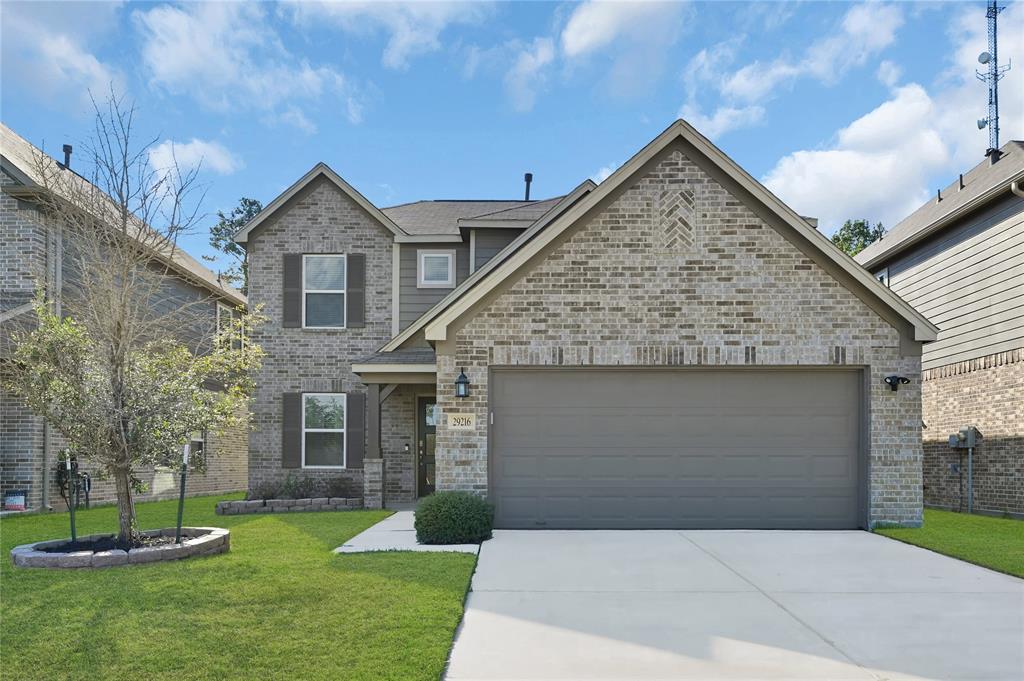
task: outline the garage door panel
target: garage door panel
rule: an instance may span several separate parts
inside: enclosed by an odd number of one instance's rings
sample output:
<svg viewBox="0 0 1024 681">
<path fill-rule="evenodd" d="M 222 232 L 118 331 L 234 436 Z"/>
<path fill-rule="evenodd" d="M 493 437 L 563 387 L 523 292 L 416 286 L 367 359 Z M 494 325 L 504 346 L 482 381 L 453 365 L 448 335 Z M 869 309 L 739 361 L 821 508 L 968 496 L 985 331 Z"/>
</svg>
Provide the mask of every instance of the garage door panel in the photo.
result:
<svg viewBox="0 0 1024 681">
<path fill-rule="evenodd" d="M 490 384 L 495 423 L 491 428 L 491 496 L 496 505 L 496 523 L 498 527 L 636 528 L 846 528 L 859 526 L 860 371 L 785 370 L 600 370 L 580 368 L 495 370 Z"/>
</svg>

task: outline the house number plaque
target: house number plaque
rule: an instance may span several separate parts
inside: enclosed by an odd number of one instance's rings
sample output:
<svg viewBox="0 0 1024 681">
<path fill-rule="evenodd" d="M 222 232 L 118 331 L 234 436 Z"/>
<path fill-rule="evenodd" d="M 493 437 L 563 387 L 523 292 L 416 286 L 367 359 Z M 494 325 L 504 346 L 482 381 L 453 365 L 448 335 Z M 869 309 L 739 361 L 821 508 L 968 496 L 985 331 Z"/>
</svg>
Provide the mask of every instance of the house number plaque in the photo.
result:
<svg viewBox="0 0 1024 681">
<path fill-rule="evenodd" d="M 448 415 L 448 427 L 453 430 L 471 430 L 475 429 L 475 414 L 469 413 L 453 413 Z"/>
</svg>

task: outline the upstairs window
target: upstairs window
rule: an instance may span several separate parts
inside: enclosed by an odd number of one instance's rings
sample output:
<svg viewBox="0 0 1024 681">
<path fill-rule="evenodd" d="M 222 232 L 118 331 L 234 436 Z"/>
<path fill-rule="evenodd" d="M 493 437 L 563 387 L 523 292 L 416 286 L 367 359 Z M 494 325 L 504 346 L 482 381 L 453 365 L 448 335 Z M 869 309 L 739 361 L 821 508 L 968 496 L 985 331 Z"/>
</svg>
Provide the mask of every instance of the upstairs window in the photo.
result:
<svg viewBox="0 0 1024 681">
<path fill-rule="evenodd" d="M 455 250 L 432 251 L 428 250 L 418 250 L 417 283 L 418 288 L 455 288 Z"/>
<path fill-rule="evenodd" d="M 345 328 L 346 266 L 346 255 L 303 255 L 303 326 L 307 328 Z"/>
</svg>

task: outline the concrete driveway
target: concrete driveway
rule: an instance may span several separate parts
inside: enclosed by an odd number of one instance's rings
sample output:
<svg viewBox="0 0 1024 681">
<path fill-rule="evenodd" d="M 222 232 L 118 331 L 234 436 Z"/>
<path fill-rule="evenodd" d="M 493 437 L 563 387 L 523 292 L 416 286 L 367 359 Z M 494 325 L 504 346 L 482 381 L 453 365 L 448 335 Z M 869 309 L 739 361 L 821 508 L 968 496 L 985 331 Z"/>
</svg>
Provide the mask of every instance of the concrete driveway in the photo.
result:
<svg viewBox="0 0 1024 681">
<path fill-rule="evenodd" d="M 446 678 L 460 681 L 475 679 L 968 679 L 980 681 L 1024 680 L 1024 581 L 865 532 L 679 531 L 499 531 L 482 548 L 465 615 L 453 649 Z"/>
</svg>

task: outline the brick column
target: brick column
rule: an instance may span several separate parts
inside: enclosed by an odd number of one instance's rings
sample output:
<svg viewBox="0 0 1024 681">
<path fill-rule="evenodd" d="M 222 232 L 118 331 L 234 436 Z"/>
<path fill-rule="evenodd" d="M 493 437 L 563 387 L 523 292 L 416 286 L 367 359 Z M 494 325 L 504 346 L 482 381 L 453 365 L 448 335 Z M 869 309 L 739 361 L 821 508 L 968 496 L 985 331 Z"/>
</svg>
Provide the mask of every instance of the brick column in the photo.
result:
<svg viewBox="0 0 1024 681">
<path fill-rule="evenodd" d="M 364 468 L 363 483 L 363 503 L 365 509 L 383 509 L 384 471 L 384 460 L 380 458 L 365 458 L 363 464 Z"/>
</svg>

